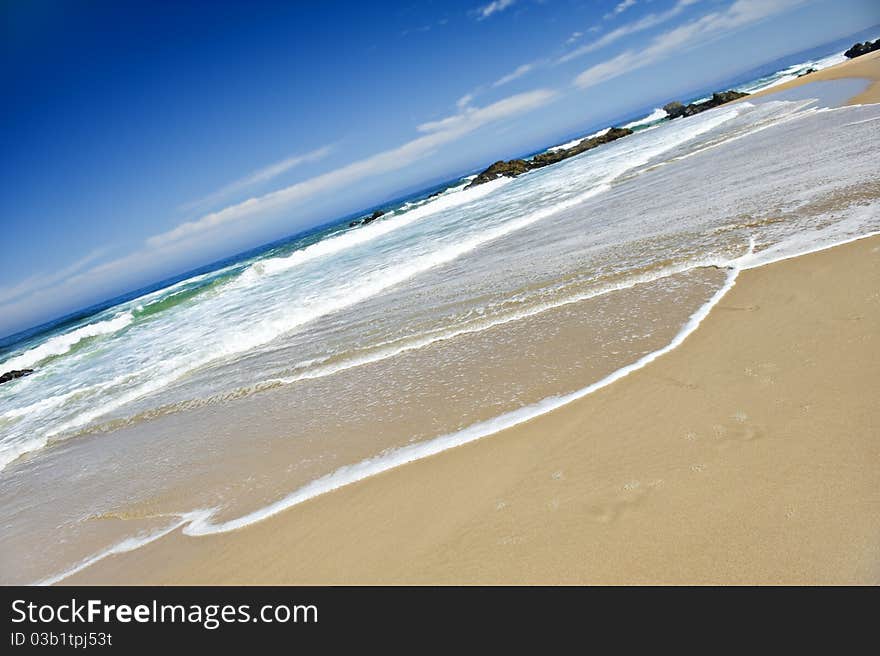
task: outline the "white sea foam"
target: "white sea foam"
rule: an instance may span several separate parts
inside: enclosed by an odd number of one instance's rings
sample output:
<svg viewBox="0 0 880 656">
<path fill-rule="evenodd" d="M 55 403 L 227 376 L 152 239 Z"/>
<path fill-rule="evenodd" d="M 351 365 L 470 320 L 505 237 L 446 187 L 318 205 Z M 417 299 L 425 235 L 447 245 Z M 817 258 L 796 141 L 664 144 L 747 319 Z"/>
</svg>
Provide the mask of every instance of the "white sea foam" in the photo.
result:
<svg viewBox="0 0 880 656">
<path fill-rule="evenodd" d="M 661 108 L 656 108 L 648 115 L 636 120 L 622 126 L 622 127 L 632 129 L 637 127 L 654 123 L 663 119 L 668 116 L 667 112 Z"/>
<path fill-rule="evenodd" d="M 726 281 L 707 302 L 696 311 L 672 340 L 664 347 L 650 353 L 594 383 L 572 393 L 547 398 L 535 404 L 523 407 L 486 421 L 476 423 L 465 429 L 415 444 L 409 445 L 337 470 L 304 486 L 285 497 L 260 509 L 237 518 L 214 524 L 210 515 L 203 515 L 187 523 L 182 530 L 186 535 L 199 536 L 229 532 L 260 522 L 303 502 L 378 474 L 468 443 L 513 427 L 582 398 L 611 384 L 640 369 L 679 346 L 702 322 L 712 309 L 735 284 L 741 262 L 751 256 L 755 245 L 752 240 L 746 255 L 729 263 L 730 269 Z"/>
<path fill-rule="evenodd" d="M 609 127 L 590 134 L 586 136 L 577 138 L 568 142 L 548 148 L 545 152 L 553 152 L 561 150 L 567 150 L 581 143 L 582 141 L 601 136 L 609 132 L 611 128 Z"/>
<path fill-rule="evenodd" d="M 85 559 L 68 569 L 56 575 L 48 577 L 33 584 L 44 586 L 53 585 L 75 574 L 108 557 L 133 551 L 165 536 L 188 523 L 199 520 L 210 515 L 212 511 L 198 510 L 178 515 L 171 516 L 178 518 L 172 524 L 156 531 L 133 537 L 126 538 L 112 546 Z"/>
<path fill-rule="evenodd" d="M 340 361 L 329 365 L 314 367 L 295 375 L 268 379 L 265 383 L 285 385 L 332 375 L 345 370 L 385 360 L 407 352 L 421 349 L 437 343 L 465 335 L 474 334 L 541 314 L 545 312 L 653 282 L 705 267 L 727 267 L 726 261 L 715 258 L 710 258 L 684 262 L 659 269 L 652 272 L 630 277 L 616 283 L 603 286 L 597 289 L 568 296 L 556 300 L 532 305 L 523 310 L 451 330 L 442 330 L 371 352 L 365 355 Z"/>
<path fill-rule="evenodd" d="M 295 252 L 288 256 L 262 260 L 254 263 L 241 277 L 242 283 L 250 283 L 257 277 L 278 273 L 322 257 L 326 257 L 357 246 L 364 244 L 433 214 L 475 201 L 495 191 L 509 181 L 509 178 L 500 178 L 488 183 L 452 194 L 442 194 L 430 202 L 395 216 L 374 222 L 357 230 L 346 231 L 335 237 L 325 239 Z"/>
<path fill-rule="evenodd" d="M 811 68 L 817 71 L 848 61 L 842 51 L 823 58 L 807 60 L 787 67 L 767 76 L 741 86 L 736 89 L 752 94 L 766 90 L 796 79 Z"/>
<path fill-rule="evenodd" d="M 191 360 L 188 367 L 181 366 L 184 359 L 180 358 L 177 362 L 173 361 L 164 364 L 169 373 L 162 375 L 155 375 L 147 378 L 145 382 L 132 388 L 99 405 L 92 406 L 88 409 L 75 415 L 71 419 L 58 423 L 45 433 L 44 447 L 48 440 L 81 427 L 100 417 L 105 415 L 124 405 L 163 388 L 195 365 Z M 112 387 L 112 380 L 110 384 L 102 385 L 102 387 Z M 207 361 L 206 357 L 201 360 Z"/>
<path fill-rule="evenodd" d="M 133 321 L 133 317 L 128 311 L 105 321 L 86 325 L 64 334 L 51 338 L 37 346 L 0 364 L 0 371 L 6 371 L 31 368 L 35 365 L 51 357 L 65 354 L 79 342 L 88 338 L 114 333 L 128 326 Z"/>
<path fill-rule="evenodd" d="M 30 448 L 22 449 L 21 445 L 15 445 L 16 457 L 46 445 L 47 440 L 82 427 L 99 418 L 131 402 L 163 388 L 186 373 L 220 357 L 227 357 L 252 350 L 270 342 L 281 335 L 318 318 L 356 304 L 429 269 L 445 264 L 489 242 L 521 229 L 609 189 L 608 185 L 600 185 L 595 188 L 550 208 L 532 213 L 514 221 L 507 222 L 494 229 L 479 233 L 468 239 L 428 253 L 411 262 L 373 273 L 365 280 L 359 280 L 355 285 L 343 288 L 314 304 L 306 311 L 300 310 L 273 320 L 267 320 L 243 333 L 234 334 L 219 344 L 216 350 L 163 363 L 164 374 L 151 377 L 142 383 L 97 406 L 91 407 L 68 420 L 57 424 L 46 433 L 44 438 L 27 442 Z M 4 463 L 0 459 L 0 469 L 16 458 L 11 458 Z"/>
</svg>

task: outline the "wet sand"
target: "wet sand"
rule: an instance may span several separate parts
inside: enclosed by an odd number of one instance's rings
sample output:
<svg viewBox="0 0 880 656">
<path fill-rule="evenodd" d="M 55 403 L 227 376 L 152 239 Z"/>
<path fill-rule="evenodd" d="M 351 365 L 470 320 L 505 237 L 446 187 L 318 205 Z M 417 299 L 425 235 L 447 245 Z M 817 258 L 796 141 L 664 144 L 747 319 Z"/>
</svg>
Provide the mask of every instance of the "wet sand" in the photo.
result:
<svg viewBox="0 0 880 656">
<path fill-rule="evenodd" d="M 880 51 L 876 51 L 867 54 L 810 74 L 751 95 L 746 99 L 757 98 L 771 94 L 793 89 L 812 82 L 848 79 L 863 79 L 872 81 L 866 89 L 850 99 L 846 104 L 851 105 L 874 103 L 880 102 Z"/>
<path fill-rule="evenodd" d="M 680 348 L 603 390 L 528 423 L 321 496 L 248 528 L 218 536 L 191 538 L 176 532 L 136 551 L 107 558 L 64 581 L 72 583 L 875 583 L 880 580 L 880 416 L 874 392 L 880 372 L 880 238 L 872 238 L 742 273 L 734 288 Z M 880 101 L 880 53 L 873 53 L 771 89 L 773 93 L 816 81 L 853 78 L 875 81 L 849 104 Z"/>
<path fill-rule="evenodd" d="M 522 425 L 326 494 L 250 527 L 222 535 L 192 538 L 176 532 L 136 551 L 107 558 L 64 582 L 80 583 L 880 583 L 880 409 L 875 401 L 880 361 L 880 238 L 874 237 L 741 273 L 735 286 L 680 348 L 597 393 Z"/>
</svg>

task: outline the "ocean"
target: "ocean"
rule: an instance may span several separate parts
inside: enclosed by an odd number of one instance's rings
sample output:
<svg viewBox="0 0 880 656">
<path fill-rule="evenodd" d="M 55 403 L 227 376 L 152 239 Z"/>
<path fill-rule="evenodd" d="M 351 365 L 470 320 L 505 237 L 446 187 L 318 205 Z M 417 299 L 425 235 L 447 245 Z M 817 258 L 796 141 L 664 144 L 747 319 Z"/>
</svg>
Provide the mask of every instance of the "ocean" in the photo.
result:
<svg viewBox="0 0 880 656">
<path fill-rule="evenodd" d="M 743 270 L 880 231 L 880 191 L 874 158 L 880 138 L 880 106 L 830 107 L 807 96 L 736 103 L 671 122 L 660 109 L 628 122 L 635 134 L 546 168 L 466 189 L 471 175 L 384 205 L 388 213 L 368 225 L 349 227 L 349 218 L 103 304 L 2 345 L 0 372 L 31 367 L 36 373 L 0 386 L 0 551 L 0 579 L 5 583 L 53 582 L 109 553 L 129 550 L 180 527 L 191 536 L 235 530 L 331 489 L 501 430 L 611 383 L 682 343 Z M 832 65 L 842 57 L 836 51 L 764 74 L 737 87 L 752 91 L 776 85 L 805 68 Z"/>
</svg>

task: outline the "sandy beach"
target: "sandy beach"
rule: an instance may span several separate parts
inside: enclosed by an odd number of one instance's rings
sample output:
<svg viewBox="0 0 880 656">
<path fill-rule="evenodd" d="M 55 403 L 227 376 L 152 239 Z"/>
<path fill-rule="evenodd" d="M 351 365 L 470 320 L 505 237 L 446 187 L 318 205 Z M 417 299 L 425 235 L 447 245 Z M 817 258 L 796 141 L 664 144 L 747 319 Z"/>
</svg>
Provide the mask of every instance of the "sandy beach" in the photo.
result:
<svg viewBox="0 0 880 656">
<path fill-rule="evenodd" d="M 247 358 L 191 366 L 152 396 L 137 387 L 131 403 L 95 416 L 102 421 L 13 463 L 7 475 L 6 581 L 84 584 L 869 584 L 880 583 L 880 415 L 876 392 L 880 363 L 880 237 L 876 233 L 877 184 L 872 166 L 878 105 L 816 112 L 807 101 L 743 105 L 668 123 L 585 159 L 512 181 L 503 193 L 451 207 L 376 237 L 374 246 L 347 250 L 346 241 L 395 224 L 378 222 L 321 242 L 342 250 L 315 264 L 293 266 L 287 254 L 272 255 L 191 298 L 162 297 L 153 316 L 133 304 L 124 330 L 96 319 L 106 351 L 72 353 L 69 368 L 91 380 L 101 362 L 111 382 L 120 353 L 151 348 L 188 355 L 201 342 L 232 348 L 257 328 L 274 329 Z M 848 105 L 880 102 L 880 51 L 751 95 L 749 99 L 829 80 L 864 80 L 814 88 L 839 87 L 835 106 L 852 93 Z M 296 329 L 294 320 L 335 287 L 339 302 Z M 435 443 L 454 446 L 399 466 L 400 455 Z M 497 420 L 539 403 L 537 411 L 499 431 Z M 12 410 L 9 426 L 44 406 L 38 401 Z M 739 271 L 752 263 L 811 249 L 810 253 Z M 482 422 L 492 427 L 467 441 L 456 438 Z M 594 198 L 566 197 L 584 189 L 606 189 Z M 71 397 L 71 407 L 97 402 L 91 394 Z M 585 396 L 586 384 L 614 380 Z M 622 378 L 621 366 L 648 361 Z M 115 403 L 115 383 L 100 388 Z M 576 401 L 544 404 L 569 393 Z"/>
<path fill-rule="evenodd" d="M 875 51 L 828 68 L 808 74 L 796 79 L 753 94 L 747 98 L 757 98 L 795 88 L 813 82 L 847 79 L 859 79 L 870 80 L 869 84 L 865 90 L 850 99 L 846 104 L 853 105 L 880 102 L 880 51 Z"/>
<path fill-rule="evenodd" d="M 69 583 L 871 583 L 880 582 L 880 473 L 876 389 L 880 316 L 880 238 L 874 237 L 741 273 L 735 286 L 683 346 L 604 390 L 523 425 L 329 493 L 248 528 L 220 536 L 192 538 L 175 533 L 131 553 L 109 557 L 65 581 Z"/>
</svg>

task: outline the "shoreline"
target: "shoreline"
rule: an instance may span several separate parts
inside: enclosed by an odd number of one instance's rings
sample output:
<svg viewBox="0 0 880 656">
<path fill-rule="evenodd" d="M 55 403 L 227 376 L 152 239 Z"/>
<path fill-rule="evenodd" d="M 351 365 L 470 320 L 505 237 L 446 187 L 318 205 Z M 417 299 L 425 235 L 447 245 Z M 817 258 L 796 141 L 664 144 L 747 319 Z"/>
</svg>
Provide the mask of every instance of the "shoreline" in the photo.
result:
<svg viewBox="0 0 880 656">
<path fill-rule="evenodd" d="M 565 444 L 574 437 L 571 424 L 594 423 L 607 403 L 620 405 L 625 398 L 637 405 L 659 393 L 641 394 L 637 391 L 658 379 L 677 380 L 691 371 L 676 360 L 712 360 L 693 344 L 717 339 L 731 316 L 746 317 L 762 305 L 749 296 L 773 291 L 773 277 L 791 279 L 791 270 L 800 270 L 816 261 L 848 261 L 856 251 L 858 267 L 877 277 L 876 254 L 880 238 L 873 236 L 741 272 L 739 283 L 707 310 L 702 330 L 688 330 L 683 348 L 668 348 L 625 379 L 553 410 L 475 441 L 370 476 L 309 499 L 264 520 L 229 533 L 193 538 L 181 534 L 180 525 L 136 551 L 109 556 L 64 579 L 63 583 L 198 583 L 289 582 L 293 583 L 616 582 L 877 582 L 880 578 L 878 563 L 868 558 L 868 574 L 827 579 L 820 576 L 767 578 L 753 573 L 751 578 L 664 577 L 656 575 L 560 576 L 559 569 L 535 567 L 539 552 L 517 548 L 533 541 L 511 529 L 516 525 L 534 531 L 559 529 L 553 517 L 567 505 L 565 497 L 552 498 L 539 508 L 522 497 L 524 515 L 507 530 L 499 530 L 498 521 L 514 503 L 499 497 L 493 507 L 485 492 L 510 491 L 500 497 L 528 496 L 523 487 L 536 487 L 539 491 L 587 484 L 588 480 L 559 469 L 539 482 L 523 474 L 565 451 L 614 449 L 607 439 L 597 445 Z M 641 478 L 625 483 L 607 499 L 586 509 L 587 534 L 562 536 L 544 542 L 545 547 L 595 543 L 597 529 L 618 524 L 646 495 L 659 496 L 667 477 L 658 477 L 646 482 Z M 722 443 L 764 444 L 767 428 L 754 428 L 746 411 L 737 411 L 711 428 Z M 847 500 L 872 504 L 873 510 L 860 516 L 859 527 L 868 526 L 879 537 L 878 522 L 864 520 L 880 516 L 880 500 L 876 492 Z M 492 480 L 476 480 L 473 458 L 484 461 Z M 536 574 L 523 577 L 510 568 L 524 557 Z M 594 474 L 608 480 L 619 469 L 613 458 Z M 523 552 L 503 567 L 495 551 Z M 475 545 L 449 550 L 469 534 L 481 536 Z M 401 551 L 411 554 L 400 558 L 409 563 L 387 562 L 387 558 Z M 611 434 L 620 430 L 614 417 L 604 419 Z M 690 493 L 684 495 L 695 511 L 705 511 Z M 685 432 L 684 443 L 711 439 Z M 486 516 L 474 525 L 472 504 Z M 702 473 L 707 464 L 691 464 L 692 476 Z M 549 439 L 557 449 L 545 454 L 541 448 Z M 643 411 L 628 420 L 651 421 Z M 338 550 L 328 564 L 320 555 Z M 440 520 L 438 526 L 426 521 L 425 514 Z M 877 489 L 877 475 L 866 489 Z M 638 466 L 650 468 L 650 464 L 636 459 Z M 291 563 L 290 552 L 302 558 Z M 163 573 L 158 565 L 172 563 Z M 339 520 L 328 527 L 327 518 Z"/>
<path fill-rule="evenodd" d="M 803 76 L 793 80 L 756 92 L 734 102 L 743 102 L 800 87 L 813 82 L 847 79 L 862 79 L 871 81 L 867 88 L 847 101 L 844 105 L 853 105 L 875 103 L 880 102 L 880 51 L 875 51 Z"/>
<path fill-rule="evenodd" d="M 679 345 L 687 339 L 689 343 L 704 331 L 695 331 L 702 322 L 723 311 L 730 291 L 741 272 L 751 272 L 747 257 L 738 259 L 718 266 L 733 267 L 727 281 L 717 294 L 695 313 L 671 342 L 644 356 L 586 387 L 561 397 L 549 397 L 537 403 L 471 426 L 460 431 L 398 449 L 369 460 L 351 465 L 301 487 L 284 497 L 248 514 L 230 519 L 222 516 L 213 523 L 211 510 L 197 510 L 179 515 L 163 512 L 160 517 L 179 520 L 152 535 L 140 535 L 124 540 L 107 550 L 89 558 L 67 572 L 73 576 L 61 575 L 43 579 L 43 583 L 68 582 L 81 580 L 92 581 L 94 576 L 105 576 L 118 561 L 140 563 L 143 557 L 149 563 L 154 552 L 165 554 L 156 562 L 177 561 L 178 551 L 192 551 L 192 555 L 183 554 L 183 563 L 189 558 L 200 564 L 180 566 L 177 578 L 171 576 L 161 581 L 171 583 L 186 581 L 189 576 L 198 576 L 195 581 L 227 581 L 228 573 L 218 570 L 215 562 L 211 565 L 201 564 L 205 557 L 194 555 L 205 548 L 210 554 L 219 549 L 224 552 L 223 558 L 237 562 L 233 569 L 251 573 L 258 581 L 273 582 L 277 580 L 264 572 L 252 569 L 248 563 L 239 563 L 254 547 L 250 543 L 254 536 L 266 536 L 264 525 L 276 526 L 286 536 L 298 533 L 288 522 L 316 504 L 324 504 L 326 499 L 346 494 L 349 489 L 372 485 L 374 480 L 384 480 L 388 476 L 404 476 L 398 472 L 407 469 L 404 463 L 421 471 L 422 463 L 432 462 L 450 452 L 469 448 L 477 442 L 491 442 L 490 438 L 532 431 L 536 425 L 552 433 L 552 439 L 558 440 L 557 415 L 568 412 L 570 406 L 579 406 L 595 395 L 606 395 L 608 386 L 614 389 L 634 378 L 641 380 L 645 373 L 642 369 L 652 370 L 666 360 L 662 355 L 674 356 Z M 286 580 L 302 582 L 301 576 L 322 571 L 319 563 L 314 563 L 307 573 L 298 569 L 275 552 L 267 554 L 278 566 Z M 878 57 L 868 55 L 819 72 L 833 72 L 827 79 L 851 78 L 854 63 L 877 67 Z M 772 93 L 819 80 L 816 73 L 766 91 Z M 381 575 L 366 580 L 372 582 L 407 582 L 411 580 L 435 582 L 432 578 L 411 578 L 411 573 L 406 573 L 400 580 Z M 306 578 L 314 582 L 338 582 L 363 581 L 358 578 L 337 578 L 335 569 L 327 577 Z M 132 573 L 117 569 L 109 581 L 141 581 L 141 577 L 129 578 Z M 441 501 L 432 500 L 436 512 L 443 514 L 454 512 Z M 646 491 L 642 481 L 625 483 L 626 490 Z M 819 253 L 837 250 L 848 246 L 827 245 L 817 249 Z M 439 582 L 460 582 L 471 578 L 451 575 Z M 514 535 L 498 538 L 511 544 L 520 544 L 520 538 Z M 345 570 L 357 577 L 368 571 L 350 567 Z M 779 264 L 760 262 L 755 268 L 761 271 Z M 399 527 L 404 542 L 410 538 L 406 525 Z M 804 253 L 792 257 L 797 262 L 813 255 Z M 508 582 L 517 578 L 500 576 L 494 582 Z M 331 516 L 336 516 L 338 509 L 333 502 L 327 502 L 332 510 Z M 386 544 L 384 548 L 393 553 L 399 544 Z M 386 492 L 388 497 L 410 498 L 393 492 Z M 255 579 L 243 575 L 239 582 L 250 582 Z M 494 469 L 489 465 L 486 475 L 495 476 Z M 612 432 L 618 428 L 612 421 L 607 427 Z M 438 544 L 427 551 L 434 556 Z M 725 431 L 729 429 L 722 424 L 715 424 L 713 430 L 719 426 Z M 242 554 L 224 555 L 229 549 Z M 499 511 L 507 507 L 507 502 L 502 500 Z M 499 452 L 498 458 L 504 460 L 508 455 Z M 559 470 L 560 477 L 553 480 L 564 480 L 564 474 Z M 569 582 L 565 577 L 552 581 Z M 623 409 L 620 414 L 625 417 L 629 410 Z M 173 503 L 170 510 L 177 510 L 177 503 Z M 873 79 L 880 77 L 876 70 Z M 863 236 L 857 241 L 864 241 L 867 236 Z M 213 555 L 206 559 L 214 562 Z M 558 506 L 545 509 L 558 510 Z M 761 92 L 751 97 L 765 95 Z M 166 551 L 172 543 L 171 552 Z M 218 548 L 215 544 L 227 545 Z"/>
</svg>

